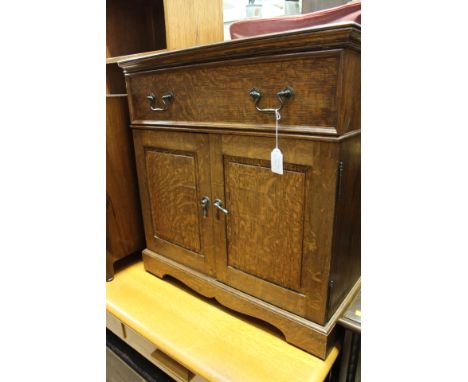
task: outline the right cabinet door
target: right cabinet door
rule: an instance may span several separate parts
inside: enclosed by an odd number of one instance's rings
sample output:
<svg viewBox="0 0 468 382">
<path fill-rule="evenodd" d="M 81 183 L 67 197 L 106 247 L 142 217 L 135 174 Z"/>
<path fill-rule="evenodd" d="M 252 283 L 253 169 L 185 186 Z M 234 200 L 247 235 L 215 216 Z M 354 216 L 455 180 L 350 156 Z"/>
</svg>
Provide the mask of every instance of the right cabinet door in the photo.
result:
<svg viewBox="0 0 468 382">
<path fill-rule="evenodd" d="M 291 312 L 320 323 L 325 321 L 328 274 L 336 185 L 336 174 L 337 156 L 335 145 L 331 143 L 293 139 L 280 139 L 280 147 L 284 156 L 284 172 L 281 176 L 270 171 L 270 154 L 275 145 L 275 140 L 270 138 L 228 135 L 216 137 L 212 162 L 213 196 L 222 199 L 224 207 L 228 210 L 228 214 L 218 211 L 215 220 L 215 236 L 218 242 L 217 277 L 226 284 Z"/>
</svg>

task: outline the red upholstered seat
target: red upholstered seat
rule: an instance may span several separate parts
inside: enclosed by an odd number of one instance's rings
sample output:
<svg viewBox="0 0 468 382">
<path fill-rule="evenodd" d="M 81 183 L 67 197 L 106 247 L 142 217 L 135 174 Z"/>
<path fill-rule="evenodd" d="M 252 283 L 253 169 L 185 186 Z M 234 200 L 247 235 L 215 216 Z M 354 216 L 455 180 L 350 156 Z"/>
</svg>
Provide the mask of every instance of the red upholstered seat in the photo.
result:
<svg viewBox="0 0 468 382">
<path fill-rule="evenodd" d="M 230 30 L 231 38 L 236 39 L 289 30 L 303 28 L 344 21 L 352 21 L 361 24 L 361 2 L 356 2 L 341 6 L 301 15 L 274 17 L 276 18 L 256 19 L 241 20 L 230 25 Z"/>
</svg>

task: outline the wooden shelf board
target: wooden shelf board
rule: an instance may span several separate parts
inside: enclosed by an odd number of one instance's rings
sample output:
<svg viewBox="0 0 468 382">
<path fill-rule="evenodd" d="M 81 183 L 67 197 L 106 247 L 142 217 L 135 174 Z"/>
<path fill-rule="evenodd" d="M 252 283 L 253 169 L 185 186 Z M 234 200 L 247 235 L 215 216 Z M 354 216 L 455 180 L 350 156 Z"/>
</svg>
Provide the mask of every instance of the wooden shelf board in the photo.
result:
<svg viewBox="0 0 468 382">
<path fill-rule="evenodd" d="M 211 381 L 299 381 L 323 381 L 337 357 L 339 351 L 337 347 L 333 347 L 325 361 L 313 356 L 289 344 L 272 331 L 242 316 L 229 311 L 213 301 L 201 297 L 180 286 L 177 282 L 162 280 L 146 272 L 141 260 L 123 269 L 115 275 L 114 281 L 106 283 L 107 311 L 150 341 L 165 353 L 197 374 Z"/>
<path fill-rule="evenodd" d="M 117 62 L 124 60 L 134 59 L 152 55 L 160 53 L 165 52 L 168 50 L 166 49 L 162 49 L 160 50 L 159 50 L 144 52 L 133 54 L 118 56 L 117 56 L 106 58 L 106 64 L 117 64 Z"/>
</svg>

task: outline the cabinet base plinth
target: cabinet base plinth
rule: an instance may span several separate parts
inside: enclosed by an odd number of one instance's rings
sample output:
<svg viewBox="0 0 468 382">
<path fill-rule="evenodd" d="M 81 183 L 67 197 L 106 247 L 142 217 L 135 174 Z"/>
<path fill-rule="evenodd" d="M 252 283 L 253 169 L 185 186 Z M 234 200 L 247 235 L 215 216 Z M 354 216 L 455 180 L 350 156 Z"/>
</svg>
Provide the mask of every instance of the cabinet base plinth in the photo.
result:
<svg viewBox="0 0 468 382">
<path fill-rule="evenodd" d="M 203 296 L 216 299 L 221 304 L 233 310 L 262 320 L 278 328 L 283 334 L 287 342 L 300 348 L 324 360 L 335 343 L 338 329 L 335 325 L 336 315 L 324 326 L 314 323 L 240 291 L 224 284 L 212 278 L 173 261 L 145 248 L 143 255 L 145 270 L 161 278 L 167 275 L 175 278 Z"/>
</svg>

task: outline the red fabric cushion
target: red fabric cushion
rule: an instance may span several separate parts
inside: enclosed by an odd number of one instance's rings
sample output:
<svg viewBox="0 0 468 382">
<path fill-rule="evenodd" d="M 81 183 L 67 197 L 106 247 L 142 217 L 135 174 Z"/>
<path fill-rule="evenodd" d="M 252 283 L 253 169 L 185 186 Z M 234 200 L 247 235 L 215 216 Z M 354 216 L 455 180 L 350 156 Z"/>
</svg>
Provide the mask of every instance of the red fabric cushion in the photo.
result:
<svg viewBox="0 0 468 382">
<path fill-rule="evenodd" d="M 361 24 L 361 2 L 351 3 L 341 6 L 301 15 L 274 17 L 276 18 L 242 20 L 231 24 L 230 29 L 231 38 L 236 39 L 277 32 L 314 26 L 343 21 L 352 21 Z"/>
</svg>

